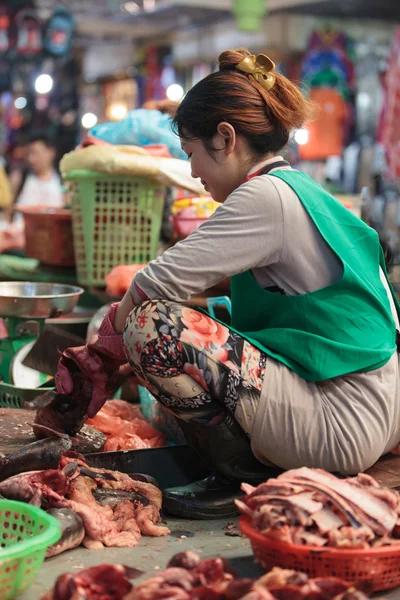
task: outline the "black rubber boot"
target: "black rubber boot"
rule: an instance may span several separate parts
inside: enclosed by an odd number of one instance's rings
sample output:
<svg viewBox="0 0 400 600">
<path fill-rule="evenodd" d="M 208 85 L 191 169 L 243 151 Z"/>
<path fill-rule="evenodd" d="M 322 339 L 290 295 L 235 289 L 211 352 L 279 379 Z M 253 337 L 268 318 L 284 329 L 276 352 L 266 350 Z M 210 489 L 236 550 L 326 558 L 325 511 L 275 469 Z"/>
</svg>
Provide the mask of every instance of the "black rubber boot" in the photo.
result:
<svg viewBox="0 0 400 600">
<path fill-rule="evenodd" d="M 233 500 L 243 495 L 240 489 L 240 483 L 244 481 L 255 485 L 279 474 L 280 470 L 267 467 L 257 460 L 252 453 L 249 440 L 231 415 L 223 413 L 222 418 L 214 423 L 203 424 L 193 421 L 185 421 L 179 420 L 179 425 L 189 445 L 197 451 L 203 462 L 212 466 L 214 473 L 205 479 L 185 486 L 165 489 L 163 493 L 163 509 L 170 514 L 195 519 L 204 519 L 227 518 L 235 516 L 239 513 Z"/>
</svg>

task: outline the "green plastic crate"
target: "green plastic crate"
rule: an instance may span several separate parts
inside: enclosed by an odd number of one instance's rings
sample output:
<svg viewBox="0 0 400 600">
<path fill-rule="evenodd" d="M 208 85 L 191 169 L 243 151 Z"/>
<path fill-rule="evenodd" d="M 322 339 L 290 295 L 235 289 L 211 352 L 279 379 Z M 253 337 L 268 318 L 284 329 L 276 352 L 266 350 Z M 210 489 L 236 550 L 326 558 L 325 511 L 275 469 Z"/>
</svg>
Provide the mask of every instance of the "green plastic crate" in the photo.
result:
<svg viewBox="0 0 400 600">
<path fill-rule="evenodd" d="M 105 277 L 115 266 L 123 264 L 146 263 L 155 258 L 157 253 L 164 206 L 165 188 L 157 181 L 146 178 L 107 174 L 85 170 L 75 170 L 64 175 L 64 180 L 68 185 L 71 195 L 73 230 L 78 283 L 84 286 L 105 287 Z"/>
<path fill-rule="evenodd" d="M 57 520 L 39 508 L 26 503 L 8 500 L 0 500 L 0 600 L 11 600 L 15 598 L 32 584 L 37 575 L 44 560 L 46 551 L 48 547 L 59 540 L 61 536 L 61 529 Z M 33 590 L 31 597 L 37 597 Z"/>
<path fill-rule="evenodd" d="M 0 408 L 24 408 L 26 402 L 31 402 L 38 396 L 50 391 L 54 391 L 54 387 L 48 387 L 44 385 L 38 388 L 34 388 L 30 389 L 17 387 L 11 384 L 0 382 Z"/>
</svg>

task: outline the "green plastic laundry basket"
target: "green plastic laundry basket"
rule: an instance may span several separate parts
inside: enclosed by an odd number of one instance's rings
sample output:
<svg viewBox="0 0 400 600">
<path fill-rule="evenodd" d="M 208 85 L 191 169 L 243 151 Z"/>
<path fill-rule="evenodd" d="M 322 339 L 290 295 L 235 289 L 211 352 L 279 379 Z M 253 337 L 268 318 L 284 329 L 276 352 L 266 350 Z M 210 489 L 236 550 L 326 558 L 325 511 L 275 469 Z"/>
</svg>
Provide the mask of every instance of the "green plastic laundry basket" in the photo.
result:
<svg viewBox="0 0 400 600">
<path fill-rule="evenodd" d="M 61 536 L 61 527 L 56 519 L 41 509 L 25 503 L 8 500 L 0 500 L 0 600 L 11 600 L 30 586 L 35 578 L 44 560 L 46 551 L 48 547 L 59 540 Z"/>
<path fill-rule="evenodd" d="M 148 178 L 108 174 L 85 170 L 75 170 L 64 175 L 64 180 L 68 185 L 71 195 L 72 219 L 78 284 L 85 286 L 104 287 L 106 275 L 116 266 L 122 264 L 146 263 L 156 257 L 163 214 L 165 187 L 158 182 Z"/>
</svg>

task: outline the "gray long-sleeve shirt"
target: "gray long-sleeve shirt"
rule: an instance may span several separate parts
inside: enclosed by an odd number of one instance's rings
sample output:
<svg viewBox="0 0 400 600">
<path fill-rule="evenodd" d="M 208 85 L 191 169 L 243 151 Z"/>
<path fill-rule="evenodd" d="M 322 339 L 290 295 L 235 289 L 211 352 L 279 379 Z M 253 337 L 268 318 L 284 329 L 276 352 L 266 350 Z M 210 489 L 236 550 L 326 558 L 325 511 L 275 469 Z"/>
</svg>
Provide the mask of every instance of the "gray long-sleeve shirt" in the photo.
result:
<svg viewBox="0 0 400 600">
<path fill-rule="evenodd" d="M 329 285 L 341 277 L 342 271 L 340 262 L 325 242 L 295 193 L 285 182 L 269 175 L 255 176 L 237 188 L 217 210 L 214 215 L 187 238 L 168 250 L 136 275 L 134 281 L 149 298 L 163 298 L 184 302 L 193 295 L 200 293 L 230 276 L 252 269 L 257 280 L 263 287 L 278 287 L 287 294 L 305 293 Z M 135 302 L 141 301 L 133 284 L 131 289 Z M 265 164 L 283 159 L 276 157 L 257 166 L 256 169 Z"/>
</svg>

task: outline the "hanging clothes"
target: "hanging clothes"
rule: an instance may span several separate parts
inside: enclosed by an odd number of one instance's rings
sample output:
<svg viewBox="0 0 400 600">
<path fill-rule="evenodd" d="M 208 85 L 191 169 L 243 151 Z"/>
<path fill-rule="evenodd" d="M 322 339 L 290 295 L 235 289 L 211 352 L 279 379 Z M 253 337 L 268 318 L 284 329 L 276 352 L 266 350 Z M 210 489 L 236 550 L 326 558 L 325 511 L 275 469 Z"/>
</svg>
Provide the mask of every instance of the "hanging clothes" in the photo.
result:
<svg viewBox="0 0 400 600">
<path fill-rule="evenodd" d="M 394 180 L 400 180 L 400 27 L 398 27 L 395 32 L 391 55 L 385 80 L 384 107 L 381 119 L 380 128 L 380 139 L 385 149 L 387 161 L 387 178 Z"/>
<path fill-rule="evenodd" d="M 320 111 L 315 121 L 311 122 L 308 126 L 309 137 L 307 143 L 299 147 L 300 156 L 302 160 L 322 160 L 335 155 L 341 155 L 344 148 L 345 138 L 345 122 L 349 115 L 347 105 L 342 95 L 334 89 L 328 88 L 313 88 L 310 93 L 310 99 L 318 104 Z"/>
</svg>

